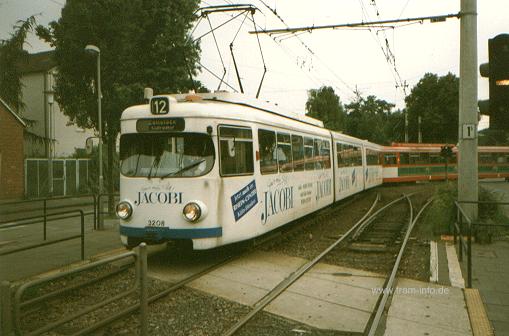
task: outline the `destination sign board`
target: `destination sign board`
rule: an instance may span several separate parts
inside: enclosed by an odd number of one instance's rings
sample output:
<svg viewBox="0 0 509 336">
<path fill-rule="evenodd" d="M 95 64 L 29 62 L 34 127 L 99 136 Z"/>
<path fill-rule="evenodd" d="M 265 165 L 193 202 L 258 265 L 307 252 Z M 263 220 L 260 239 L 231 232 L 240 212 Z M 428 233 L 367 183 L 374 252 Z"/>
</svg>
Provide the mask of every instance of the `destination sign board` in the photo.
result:
<svg viewBox="0 0 509 336">
<path fill-rule="evenodd" d="M 137 132 L 160 132 L 183 131 L 185 128 L 185 120 L 182 118 L 155 118 L 153 119 L 142 119 L 138 120 L 136 124 L 136 128 Z"/>
</svg>

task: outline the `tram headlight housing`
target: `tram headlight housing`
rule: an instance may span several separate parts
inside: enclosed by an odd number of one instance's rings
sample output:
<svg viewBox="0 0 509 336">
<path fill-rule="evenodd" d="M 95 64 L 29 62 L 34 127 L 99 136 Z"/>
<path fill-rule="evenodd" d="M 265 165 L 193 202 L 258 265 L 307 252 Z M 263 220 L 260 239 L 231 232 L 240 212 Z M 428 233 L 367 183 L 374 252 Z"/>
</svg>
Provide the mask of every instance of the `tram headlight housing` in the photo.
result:
<svg viewBox="0 0 509 336">
<path fill-rule="evenodd" d="M 202 214 L 202 209 L 198 203 L 196 202 L 189 202 L 184 206 L 183 211 L 183 215 L 186 220 L 190 222 L 195 222 L 199 220 L 201 218 Z"/>
<path fill-rule="evenodd" d="M 125 220 L 126 220 L 131 217 L 133 211 L 130 203 L 126 201 L 120 201 L 116 206 L 116 214 L 120 219 Z"/>
<path fill-rule="evenodd" d="M 202 201 L 198 200 L 191 200 L 184 206 L 182 214 L 186 220 L 192 223 L 195 223 L 204 219 L 207 215 L 208 211 L 207 207 Z"/>
</svg>

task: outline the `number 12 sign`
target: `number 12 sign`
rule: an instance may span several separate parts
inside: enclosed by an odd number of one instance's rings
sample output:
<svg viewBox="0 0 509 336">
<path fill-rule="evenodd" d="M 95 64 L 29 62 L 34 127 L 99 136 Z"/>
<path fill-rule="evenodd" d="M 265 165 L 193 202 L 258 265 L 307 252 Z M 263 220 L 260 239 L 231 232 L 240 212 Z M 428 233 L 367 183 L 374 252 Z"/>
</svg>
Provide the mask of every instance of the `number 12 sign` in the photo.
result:
<svg viewBox="0 0 509 336">
<path fill-rule="evenodd" d="M 169 99 L 166 97 L 156 97 L 152 98 L 150 103 L 151 111 L 152 114 L 156 114 L 160 115 L 161 114 L 167 114 L 169 111 Z"/>
</svg>

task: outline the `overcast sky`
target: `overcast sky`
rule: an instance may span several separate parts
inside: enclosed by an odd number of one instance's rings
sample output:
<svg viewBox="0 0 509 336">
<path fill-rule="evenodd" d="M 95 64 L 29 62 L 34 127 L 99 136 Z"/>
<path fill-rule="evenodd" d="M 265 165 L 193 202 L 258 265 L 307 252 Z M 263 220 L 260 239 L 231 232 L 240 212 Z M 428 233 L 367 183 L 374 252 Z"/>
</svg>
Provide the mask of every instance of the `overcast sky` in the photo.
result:
<svg viewBox="0 0 509 336">
<path fill-rule="evenodd" d="M 300 34 L 298 38 L 260 35 L 260 41 L 267 70 L 260 98 L 276 102 L 286 109 L 303 113 L 308 90 L 325 84 L 333 87 L 343 103 L 348 103 L 353 99 L 355 89 L 363 95 L 373 95 L 392 103 L 400 108 L 404 107 L 404 92 L 402 87 L 396 87 L 396 82 L 408 84 L 407 94 L 427 71 L 443 76 L 449 72 L 459 75 L 459 19 L 453 18 L 441 23 L 420 23 L 382 30 L 376 28 L 323 30 Z M 269 29 L 286 27 L 265 5 L 276 11 L 289 27 L 306 26 L 429 16 L 458 13 L 460 8 L 460 0 L 314 0 L 254 0 L 248 2 L 260 9 L 254 16 L 258 26 Z M 222 53 L 220 57 L 210 34 L 202 40 L 202 64 L 222 76 L 221 57 L 224 61 L 227 72 L 226 78 L 229 84 L 239 90 L 228 46 L 239 29 L 234 45 L 235 54 L 246 93 L 255 96 L 263 71 L 263 64 L 255 35 L 247 33 L 253 29 L 253 23 L 242 16 L 215 32 Z M 38 23 L 43 24 L 58 19 L 65 0 L 0 0 L 0 38 L 7 38 L 17 20 L 37 13 Z M 488 61 L 487 39 L 509 31 L 509 6 L 506 0 L 478 0 L 478 63 Z M 219 81 L 205 71 L 198 77 L 211 89 L 217 89 Z M 35 38 L 30 38 L 29 51 L 34 52 L 50 49 Z M 479 99 L 485 99 L 488 95 L 488 80 L 479 77 Z M 211 23 L 215 26 L 230 18 L 231 13 L 210 15 Z M 208 22 L 203 20 L 196 29 L 195 38 L 208 30 Z M 233 1 L 203 0 L 203 6 L 231 3 Z M 386 59 L 387 53 L 395 56 L 391 65 Z M 223 85 L 221 89 L 232 90 Z"/>
</svg>

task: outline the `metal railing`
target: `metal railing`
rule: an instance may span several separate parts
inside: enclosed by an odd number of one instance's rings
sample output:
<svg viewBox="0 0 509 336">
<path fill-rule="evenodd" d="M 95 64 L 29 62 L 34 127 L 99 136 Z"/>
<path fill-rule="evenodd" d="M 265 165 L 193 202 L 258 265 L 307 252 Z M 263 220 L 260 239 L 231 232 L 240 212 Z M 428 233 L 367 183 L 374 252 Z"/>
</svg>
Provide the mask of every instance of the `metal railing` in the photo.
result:
<svg viewBox="0 0 509 336">
<path fill-rule="evenodd" d="M 104 211 L 102 206 L 104 202 L 102 199 L 108 196 L 118 197 L 120 193 L 107 194 L 109 193 L 103 193 L 101 194 L 93 194 L 69 196 L 63 196 L 14 201 L 0 202 L 0 208 L 7 206 L 13 206 L 23 204 L 33 204 L 42 203 L 42 207 L 34 207 L 27 209 L 26 208 L 4 211 L 6 210 L 0 211 L 0 214 L 6 215 L 10 215 L 28 211 L 42 211 L 42 215 L 31 218 L 25 218 L 24 224 L 30 224 L 42 222 L 46 225 L 48 216 L 53 215 L 53 213 L 48 213 L 48 210 L 61 209 L 61 206 L 57 206 L 49 207 L 47 204 L 53 201 L 69 199 L 92 198 L 93 210 L 92 212 L 84 212 L 85 215 L 93 215 L 94 230 L 101 229 L 103 228 L 103 222 L 104 218 L 103 215 L 109 213 L 108 211 Z M 3 223 L 20 221 L 20 219 L 11 219 L 13 220 L 1 222 Z M 80 206 L 80 204 L 70 204 L 65 206 L 68 207 Z M 63 219 L 72 217 L 72 216 L 60 218 Z"/>
<path fill-rule="evenodd" d="M 485 223 L 477 221 L 473 221 L 462 207 L 461 204 L 475 204 L 480 205 L 484 204 L 501 205 L 509 205 L 509 202 L 481 201 L 454 201 L 457 211 L 457 220 L 453 226 L 454 244 L 459 243 L 458 252 L 458 258 L 460 262 L 463 262 L 463 254 L 466 253 L 467 257 L 467 288 L 472 288 L 472 238 L 477 232 L 477 227 L 487 226 L 490 227 L 500 227 L 509 228 L 509 225 L 505 224 L 499 224 Z M 466 236 L 466 242 L 465 239 L 465 234 Z"/>
<path fill-rule="evenodd" d="M 45 219 L 43 222 L 43 238 L 44 242 L 30 245 L 5 251 L 0 251 L 0 256 L 11 254 L 31 249 L 54 244 L 74 239 L 81 238 L 81 259 L 84 260 L 85 256 L 84 248 L 85 244 L 85 233 L 84 212 L 81 210 L 72 210 L 66 211 L 53 213 L 45 215 Z M 72 213 L 78 213 L 80 218 L 80 234 L 70 236 L 53 240 L 47 241 L 47 217 L 67 215 Z M 10 221 L 6 221 L 0 222 L 0 228 L 8 228 L 27 225 L 22 221 L 29 220 L 42 217 L 40 216 L 36 216 L 34 217 L 27 217 L 16 220 L 23 223 L 17 223 Z M 53 220 L 63 219 L 60 216 Z M 39 221 L 34 223 L 41 223 Z"/>
<path fill-rule="evenodd" d="M 97 196 L 94 194 L 86 194 L 88 195 L 65 196 L 41 198 L 26 200 L 11 201 L 5 202 L 0 203 L 0 208 L 6 206 L 13 206 L 23 204 L 36 204 L 42 201 L 42 208 L 38 207 L 27 209 L 23 208 L 12 211 L 0 211 L 3 215 L 16 214 L 21 212 L 32 211 L 42 211 L 43 212 L 42 216 L 34 216 L 33 220 L 34 219 L 39 219 L 31 222 L 26 222 L 23 224 L 29 224 L 43 222 L 45 226 L 47 222 L 47 217 L 53 214 L 48 214 L 48 210 L 57 209 L 61 209 L 61 207 L 48 207 L 48 203 L 54 201 L 67 199 L 92 198 L 94 210 L 90 213 L 83 213 L 86 215 L 93 214 L 94 229 L 96 229 L 97 223 L 96 212 L 97 214 Z M 17 222 L 21 219 L 13 219 L 9 221 L 5 221 L 2 223 L 11 222 Z M 77 206 L 81 205 L 69 204 L 68 207 Z"/>
<path fill-rule="evenodd" d="M 147 279 L 147 249 L 145 243 L 141 243 L 135 250 L 84 265 L 75 269 L 38 279 L 28 282 L 17 288 L 14 294 L 14 300 L 12 303 L 12 293 L 11 284 L 6 281 L 2 282 L 0 288 L 1 308 L 0 317 L 2 335 L 11 336 L 14 332 L 18 335 L 31 336 L 35 336 L 43 334 L 56 328 L 68 322 L 99 309 L 104 306 L 127 296 L 139 290 L 139 302 L 134 305 L 140 308 L 140 335 L 147 335 L 148 329 L 148 302 Z M 82 272 L 126 258 L 133 258 L 136 265 L 136 275 L 134 284 L 128 290 L 111 297 L 104 298 L 101 302 L 92 305 L 77 312 L 73 312 L 58 320 L 50 323 L 35 330 L 22 332 L 22 309 L 41 303 L 48 303 L 49 300 L 57 296 L 74 289 L 81 288 L 96 282 L 96 279 L 62 289 L 58 289 L 54 291 L 27 300 L 23 300 L 23 294 L 29 289 L 60 279 L 64 277 Z M 82 335 L 89 332 L 87 327 L 73 335 Z M 109 315 L 106 320 L 112 317 Z M 109 274 L 104 277 L 113 275 Z"/>
</svg>

